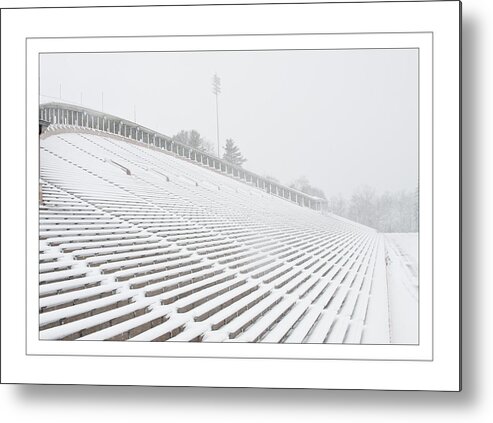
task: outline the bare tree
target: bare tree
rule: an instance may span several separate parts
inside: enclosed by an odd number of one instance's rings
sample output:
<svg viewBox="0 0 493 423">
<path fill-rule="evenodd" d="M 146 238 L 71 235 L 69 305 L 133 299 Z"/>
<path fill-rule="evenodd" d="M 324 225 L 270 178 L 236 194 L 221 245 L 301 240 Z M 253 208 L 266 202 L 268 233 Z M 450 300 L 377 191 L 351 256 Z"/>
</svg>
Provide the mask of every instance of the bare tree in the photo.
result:
<svg viewBox="0 0 493 423">
<path fill-rule="evenodd" d="M 201 136 L 199 132 L 195 130 L 186 131 L 182 130 L 171 138 L 172 140 L 199 150 L 205 150 L 207 143 Z"/>
<path fill-rule="evenodd" d="M 320 198 L 326 199 L 325 193 L 320 189 L 311 185 L 309 181 L 306 176 L 302 176 L 290 184 L 290 187 L 306 194 Z"/>
<path fill-rule="evenodd" d="M 378 195 L 375 190 L 369 187 L 361 187 L 354 192 L 348 201 L 341 195 L 331 197 L 328 203 L 329 211 L 335 214 L 352 220 L 374 228 L 382 232 L 418 232 L 419 209 L 418 205 L 419 197 L 416 191 L 406 191 L 388 192 Z"/>
<path fill-rule="evenodd" d="M 333 196 L 329 199 L 328 204 L 329 211 L 337 215 L 342 216 L 347 216 L 347 203 L 345 199 L 342 195 L 343 194 L 338 194 L 337 196 Z"/>
<path fill-rule="evenodd" d="M 264 178 L 272 182 L 278 183 L 279 184 L 281 183 L 280 180 L 272 176 L 268 175 L 263 175 Z"/>
<path fill-rule="evenodd" d="M 356 221 L 372 227 L 376 227 L 376 195 L 375 190 L 365 185 L 364 187 L 360 188 L 353 193 L 348 210 L 349 218 Z"/>
</svg>

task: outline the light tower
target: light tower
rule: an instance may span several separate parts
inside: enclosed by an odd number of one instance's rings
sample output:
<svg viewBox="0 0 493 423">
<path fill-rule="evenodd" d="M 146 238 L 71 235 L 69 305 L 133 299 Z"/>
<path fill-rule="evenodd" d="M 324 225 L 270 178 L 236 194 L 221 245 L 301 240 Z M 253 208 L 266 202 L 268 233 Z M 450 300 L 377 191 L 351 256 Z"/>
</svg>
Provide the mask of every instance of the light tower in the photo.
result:
<svg viewBox="0 0 493 423">
<path fill-rule="evenodd" d="M 212 91 L 216 98 L 216 127 L 218 155 L 219 159 L 220 157 L 220 146 L 219 127 L 219 123 L 218 102 L 218 96 L 221 92 L 221 83 L 220 78 L 216 75 L 218 74 L 214 74 L 212 84 Z"/>
</svg>

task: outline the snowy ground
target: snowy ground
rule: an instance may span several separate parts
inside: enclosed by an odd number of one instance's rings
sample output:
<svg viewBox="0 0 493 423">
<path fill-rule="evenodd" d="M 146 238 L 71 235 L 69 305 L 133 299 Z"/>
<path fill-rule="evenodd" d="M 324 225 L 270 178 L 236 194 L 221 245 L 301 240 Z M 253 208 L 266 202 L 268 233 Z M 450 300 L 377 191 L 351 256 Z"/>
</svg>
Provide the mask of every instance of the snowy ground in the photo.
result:
<svg viewBox="0 0 493 423">
<path fill-rule="evenodd" d="M 418 279 L 418 233 L 403 233 L 401 234 L 385 234 L 387 274 L 389 297 L 390 323 L 390 337 L 392 343 L 409 344 L 413 344 L 418 343 L 418 296 L 419 292 Z"/>
<path fill-rule="evenodd" d="M 367 324 L 362 340 L 362 344 L 387 344 L 391 342 L 390 332 L 389 301 L 388 288 L 385 261 L 386 249 L 385 235 L 379 236 L 376 262 L 382 264 L 375 266 L 373 278 L 371 300 L 369 303 L 366 320 Z"/>
</svg>

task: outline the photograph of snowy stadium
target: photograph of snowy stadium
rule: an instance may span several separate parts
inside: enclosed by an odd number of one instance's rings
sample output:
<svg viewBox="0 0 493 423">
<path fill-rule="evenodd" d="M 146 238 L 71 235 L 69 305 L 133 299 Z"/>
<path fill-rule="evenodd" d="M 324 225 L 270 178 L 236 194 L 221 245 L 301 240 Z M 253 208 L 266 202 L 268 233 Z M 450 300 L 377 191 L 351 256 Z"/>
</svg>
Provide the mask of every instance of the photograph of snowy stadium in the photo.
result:
<svg viewBox="0 0 493 423">
<path fill-rule="evenodd" d="M 418 241 L 419 216 L 418 117 L 418 49 L 386 49 L 61 53 L 44 53 L 39 55 L 39 340 L 228 342 L 318 344 L 419 344 L 419 294 Z"/>
</svg>

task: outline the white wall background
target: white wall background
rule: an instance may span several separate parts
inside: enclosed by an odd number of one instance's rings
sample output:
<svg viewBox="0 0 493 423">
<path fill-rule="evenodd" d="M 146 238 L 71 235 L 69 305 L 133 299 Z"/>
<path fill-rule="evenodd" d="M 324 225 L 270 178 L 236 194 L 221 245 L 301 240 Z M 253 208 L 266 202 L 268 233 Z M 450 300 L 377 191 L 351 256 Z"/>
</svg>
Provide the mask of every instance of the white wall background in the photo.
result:
<svg viewBox="0 0 493 423">
<path fill-rule="evenodd" d="M 336 391 L 232 389 L 104 387 L 76 386 L 0 386 L 0 417 L 2 421 L 39 422 L 97 422 L 101 421 L 128 422 L 170 421 L 175 422 L 246 422 L 253 423 L 266 421 L 301 422 L 323 421 L 408 422 L 487 422 L 493 414 L 493 346 L 491 325 L 493 321 L 493 274 L 491 264 L 491 256 L 493 249 L 493 204 L 490 185 L 493 180 L 493 130 L 492 50 L 493 42 L 493 2 L 485 0 L 463 0 L 463 393 Z M 17 5 L 29 2 L 18 0 Z M 169 3 L 187 3 L 176 0 Z"/>
</svg>

